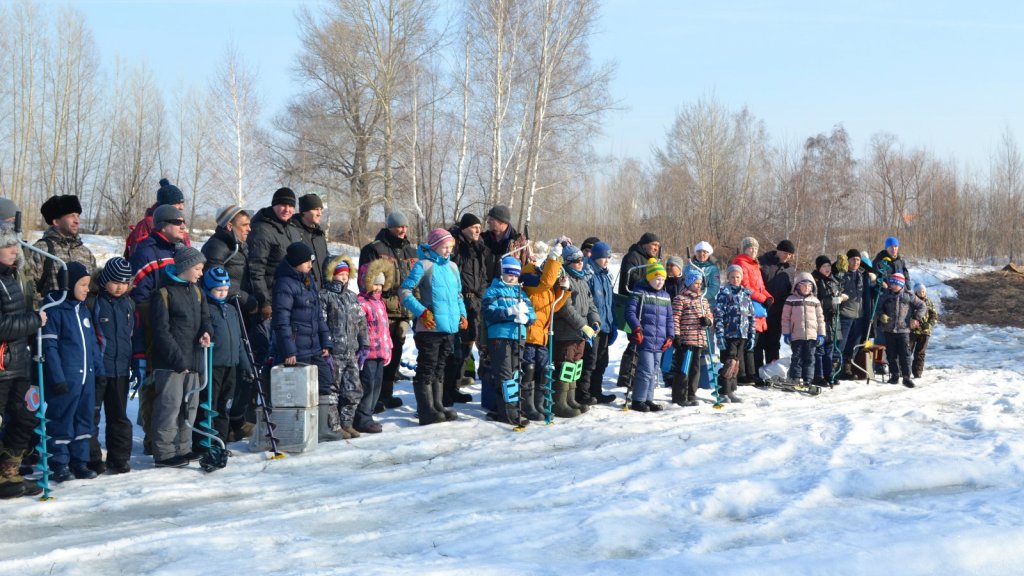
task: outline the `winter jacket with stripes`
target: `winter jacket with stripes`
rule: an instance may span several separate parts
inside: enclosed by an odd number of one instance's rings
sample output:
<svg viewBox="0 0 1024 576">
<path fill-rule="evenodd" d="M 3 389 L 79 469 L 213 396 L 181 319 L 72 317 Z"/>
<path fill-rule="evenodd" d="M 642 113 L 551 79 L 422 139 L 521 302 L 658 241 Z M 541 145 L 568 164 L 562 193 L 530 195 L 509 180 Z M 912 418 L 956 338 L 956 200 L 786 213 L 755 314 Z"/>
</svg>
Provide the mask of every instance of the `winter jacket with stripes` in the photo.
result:
<svg viewBox="0 0 1024 576">
<path fill-rule="evenodd" d="M 703 348 L 708 348 L 706 327 L 701 325 L 700 319 L 705 318 L 709 321 L 713 321 L 714 317 L 712 309 L 708 301 L 704 296 L 690 290 L 686 289 L 673 299 L 672 304 L 673 320 L 675 325 L 676 343 L 688 346 Z"/>
<path fill-rule="evenodd" d="M 510 315 L 507 310 L 521 302 L 527 307 L 529 323 L 533 323 L 537 318 L 530 298 L 518 284 L 514 285 L 507 284 L 496 277 L 484 294 L 482 312 L 487 328 L 487 339 L 498 339 L 517 340 L 526 338 L 527 329 L 526 325 L 518 324 L 514 321 L 515 315 Z"/>
<path fill-rule="evenodd" d="M 646 280 L 641 280 L 635 286 L 626 307 L 625 316 L 626 321 L 635 333 L 637 327 L 643 331 L 644 341 L 637 347 L 638 351 L 646 351 L 653 352 L 660 351 L 665 341 L 675 337 L 675 324 L 673 318 L 672 301 L 664 289 L 655 291 Z"/>
</svg>

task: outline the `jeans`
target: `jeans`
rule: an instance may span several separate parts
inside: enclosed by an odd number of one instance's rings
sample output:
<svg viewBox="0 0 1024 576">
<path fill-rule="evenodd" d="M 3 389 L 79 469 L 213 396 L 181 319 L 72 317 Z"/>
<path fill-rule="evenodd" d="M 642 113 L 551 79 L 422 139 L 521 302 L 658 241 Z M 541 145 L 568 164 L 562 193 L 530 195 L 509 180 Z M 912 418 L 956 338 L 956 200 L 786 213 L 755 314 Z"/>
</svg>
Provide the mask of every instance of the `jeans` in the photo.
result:
<svg viewBox="0 0 1024 576">
<path fill-rule="evenodd" d="M 658 375 L 661 371 L 661 358 L 663 353 L 660 351 L 646 351 L 640 350 L 638 353 L 638 364 L 633 389 L 632 400 L 640 402 L 653 401 L 654 388 L 656 388 Z"/>
</svg>

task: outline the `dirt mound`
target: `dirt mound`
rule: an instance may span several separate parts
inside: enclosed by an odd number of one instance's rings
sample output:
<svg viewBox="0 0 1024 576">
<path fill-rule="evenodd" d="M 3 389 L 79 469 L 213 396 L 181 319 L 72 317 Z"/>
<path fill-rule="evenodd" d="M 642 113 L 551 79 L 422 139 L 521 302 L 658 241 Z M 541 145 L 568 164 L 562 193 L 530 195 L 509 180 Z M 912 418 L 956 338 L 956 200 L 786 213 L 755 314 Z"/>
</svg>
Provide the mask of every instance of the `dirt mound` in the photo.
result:
<svg viewBox="0 0 1024 576">
<path fill-rule="evenodd" d="M 946 283 L 957 291 L 957 299 L 943 300 L 944 312 L 939 320 L 950 327 L 965 324 L 984 324 L 996 326 L 1024 327 L 1024 275 L 1011 271 L 996 271 L 947 281 Z"/>
</svg>

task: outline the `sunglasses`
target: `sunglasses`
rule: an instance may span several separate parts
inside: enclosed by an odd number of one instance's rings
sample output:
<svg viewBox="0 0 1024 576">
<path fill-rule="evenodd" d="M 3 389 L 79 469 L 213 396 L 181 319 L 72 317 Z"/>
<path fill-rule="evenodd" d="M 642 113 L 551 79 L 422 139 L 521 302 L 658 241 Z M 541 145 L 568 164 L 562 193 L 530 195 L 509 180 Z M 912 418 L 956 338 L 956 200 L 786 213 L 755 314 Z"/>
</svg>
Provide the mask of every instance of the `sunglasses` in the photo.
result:
<svg viewBox="0 0 1024 576">
<path fill-rule="evenodd" d="M 174 224 L 180 226 L 186 225 L 185 224 L 185 220 L 183 219 L 175 219 L 171 220 L 166 220 L 163 222 L 168 223 Z"/>
</svg>

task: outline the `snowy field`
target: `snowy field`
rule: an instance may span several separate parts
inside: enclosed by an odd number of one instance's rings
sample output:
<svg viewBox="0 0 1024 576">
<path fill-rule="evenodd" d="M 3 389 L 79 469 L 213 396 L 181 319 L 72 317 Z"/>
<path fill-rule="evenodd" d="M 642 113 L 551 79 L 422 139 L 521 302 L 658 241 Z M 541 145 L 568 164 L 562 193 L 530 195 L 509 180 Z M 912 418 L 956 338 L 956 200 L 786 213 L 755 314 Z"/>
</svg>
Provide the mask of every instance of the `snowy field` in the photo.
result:
<svg viewBox="0 0 1024 576">
<path fill-rule="evenodd" d="M 227 468 L 207 475 L 198 469 L 155 470 L 137 438 L 132 473 L 59 485 L 50 503 L 24 499 L 0 502 L 4 537 L 0 543 L 0 574 L 458 574 L 475 575 L 536 574 L 782 574 L 1021 574 L 1024 570 L 1024 434 L 1021 423 L 1024 406 L 1024 331 L 973 326 L 935 330 L 926 373 L 913 391 L 899 386 L 845 382 L 815 398 L 741 386 L 744 403 L 713 410 L 706 390 L 700 408 L 671 408 L 655 415 L 621 411 L 621 404 L 594 407 L 587 415 L 513 433 L 509 427 L 483 420 L 478 404 L 459 405 L 462 418 L 456 423 L 417 427 L 409 381 L 396 386 L 407 406 L 383 414 L 384 433 L 321 446 L 314 452 L 273 462 L 237 443 Z M 987 269 L 911 263 L 913 277 L 930 285 L 932 295 L 954 296 L 940 281 Z M 618 339 L 605 383 L 611 390 L 625 338 Z M 656 400 L 668 403 L 668 389 L 661 388 Z"/>
</svg>

